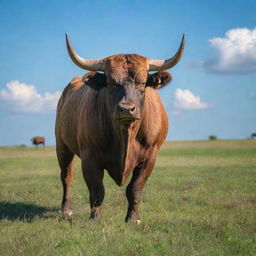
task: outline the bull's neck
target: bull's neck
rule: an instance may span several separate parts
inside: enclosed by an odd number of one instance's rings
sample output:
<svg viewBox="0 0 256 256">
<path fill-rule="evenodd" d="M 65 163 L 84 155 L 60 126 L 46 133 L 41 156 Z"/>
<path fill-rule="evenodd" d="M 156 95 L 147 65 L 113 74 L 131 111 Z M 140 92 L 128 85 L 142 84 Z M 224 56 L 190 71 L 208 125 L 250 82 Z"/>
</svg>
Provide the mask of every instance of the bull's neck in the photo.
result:
<svg viewBox="0 0 256 256">
<path fill-rule="evenodd" d="M 139 128 L 141 122 L 142 121 L 138 120 L 133 123 L 129 125 L 119 125 L 119 135 L 118 142 L 121 147 L 120 156 L 120 169 L 122 177 L 122 184 L 124 183 L 130 173 L 132 172 L 136 165 L 138 160 L 138 144 L 136 140 L 136 138 Z"/>
</svg>

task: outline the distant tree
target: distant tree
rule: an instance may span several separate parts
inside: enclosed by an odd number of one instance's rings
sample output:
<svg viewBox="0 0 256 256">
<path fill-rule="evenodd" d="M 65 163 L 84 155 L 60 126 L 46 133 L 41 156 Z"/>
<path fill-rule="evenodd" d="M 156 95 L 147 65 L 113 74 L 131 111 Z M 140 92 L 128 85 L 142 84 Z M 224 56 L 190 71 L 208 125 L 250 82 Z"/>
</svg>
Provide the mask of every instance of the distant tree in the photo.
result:
<svg viewBox="0 0 256 256">
<path fill-rule="evenodd" d="M 252 139 L 256 138 L 256 133 L 252 133 L 251 135 L 251 139 Z"/>
<path fill-rule="evenodd" d="M 209 140 L 217 140 L 217 136 L 213 135 L 210 135 L 209 138 Z"/>
</svg>

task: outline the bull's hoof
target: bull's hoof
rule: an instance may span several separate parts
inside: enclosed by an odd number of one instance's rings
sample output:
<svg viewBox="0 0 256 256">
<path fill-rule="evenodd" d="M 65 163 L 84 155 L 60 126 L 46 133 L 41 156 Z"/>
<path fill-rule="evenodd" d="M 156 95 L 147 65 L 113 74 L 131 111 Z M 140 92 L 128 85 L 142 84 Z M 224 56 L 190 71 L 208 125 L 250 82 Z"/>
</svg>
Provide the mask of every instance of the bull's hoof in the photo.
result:
<svg viewBox="0 0 256 256">
<path fill-rule="evenodd" d="M 72 216 L 73 215 L 73 211 L 69 209 L 65 210 L 64 209 L 63 213 L 68 216 Z"/>
<path fill-rule="evenodd" d="M 141 220 L 136 218 L 127 218 L 126 217 L 125 222 L 130 223 L 137 225 L 141 224 Z"/>
<path fill-rule="evenodd" d="M 91 216 L 90 214 L 89 220 L 94 221 L 98 221 L 102 219 L 101 216 Z"/>
<path fill-rule="evenodd" d="M 101 218 L 101 212 L 100 208 L 92 208 L 91 211 L 90 216 L 90 220 L 100 220 Z"/>
<path fill-rule="evenodd" d="M 62 205 L 61 209 L 64 214 L 68 216 L 72 216 L 73 214 L 72 208 L 69 203 L 69 205 L 67 204 L 63 204 L 65 205 Z"/>
<path fill-rule="evenodd" d="M 136 225 L 136 226 L 141 224 L 141 221 L 139 220 L 128 219 L 127 221 L 126 219 L 126 223 L 130 223 Z"/>
<path fill-rule="evenodd" d="M 128 212 L 125 219 L 125 222 L 134 223 L 132 224 L 139 225 L 141 223 L 139 214 L 137 213 L 139 212 L 133 211 L 129 212 Z"/>
</svg>

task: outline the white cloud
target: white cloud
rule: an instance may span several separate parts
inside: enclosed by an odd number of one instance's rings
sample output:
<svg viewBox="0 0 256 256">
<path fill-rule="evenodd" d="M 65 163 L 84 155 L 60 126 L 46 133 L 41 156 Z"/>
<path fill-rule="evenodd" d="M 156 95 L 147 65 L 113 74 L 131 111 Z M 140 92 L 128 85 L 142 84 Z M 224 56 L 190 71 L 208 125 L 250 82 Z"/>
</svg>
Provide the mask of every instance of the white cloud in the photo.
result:
<svg viewBox="0 0 256 256">
<path fill-rule="evenodd" d="M 61 94 L 60 90 L 53 93 L 49 93 L 39 94 L 36 90 L 35 86 L 31 85 L 27 85 L 18 81 L 12 81 L 7 83 L 4 89 L 0 90 L 0 100 L 6 103 L 10 106 L 13 111 L 18 112 L 42 113 L 47 113 L 52 112 L 56 110 L 57 103 Z"/>
<path fill-rule="evenodd" d="M 246 28 L 242 28 L 232 29 L 227 31 L 224 38 L 218 38 L 220 37 L 210 39 L 209 41 L 212 47 L 217 52 L 215 57 L 204 62 L 203 67 L 209 72 L 224 73 L 247 73 L 256 71 L 256 27 L 251 30 Z"/>
<path fill-rule="evenodd" d="M 176 109 L 193 110 L 205 109 L 209 107 L 209 104 L 202 102 L 201 101 L 200 97 L 193 94 L 192 92 L 188 90 L 176 89 L 175 94 L 175 98 L 174 105 Z"/>
<path fill-rule="evenodd" d="M 253 93 L 253 92 L 248 95 L 251 97 L 256 97 L 256 93 Z"/>
</svg>

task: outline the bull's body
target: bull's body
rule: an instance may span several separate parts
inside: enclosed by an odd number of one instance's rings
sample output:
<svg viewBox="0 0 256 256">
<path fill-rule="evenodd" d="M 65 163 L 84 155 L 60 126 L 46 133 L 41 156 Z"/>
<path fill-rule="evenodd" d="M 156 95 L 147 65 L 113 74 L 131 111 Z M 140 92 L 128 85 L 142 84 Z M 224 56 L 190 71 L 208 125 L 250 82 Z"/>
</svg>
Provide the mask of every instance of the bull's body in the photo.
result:
<svg viewBox="0 0 256 256">
<path fill-rule="evenodd" d="M 157 91 L 150 87 L 146 87 L 144 108 L 140 120 L 136 120 L 128 129 L 124 131 L 116 129 L 106 98 L 107 89 L 106 85 L 101 85 L 97 84 L 97 76 L 101 75 L 96 73 L 92 75 L 90 73 L 81 78 L 77 78 L 67 86 L 59 102 L 56 131 L 57 135 L 57 146 L 64 144 L 74 153 L 83 159 L 85 158 L 89 162 L 95 161 L 100 164 L 100 169 L 106 169 L 110 175 L 118 185 L 123 185 L 130 173 L 139 165 L 145 165 L 149 160 L 154 159 L 157 151 L 163 142 L 167 134 L 168 124 L 167 116 Z"/>
<path fill-rule="evenodd" d="M 33 137 L 31 140 L 33 145 L 35 145 L 37 148 L 39 144 L 43 144 L 41 145 L 45 146 L 45 137 L 35 136 L 37 137 Z"/>
<path fill-rule="evenodd" d="M 98 218 L 100 214 L 100 209 L 104 196 L 103 175 L 106 170 L 119 187 L 124 184 L 128 177 L 132 172 L 132 177 L 126 189 L 126 195 L 129 202 L 126 221 L 130 220 L 140 222 L 138 207 L 143 187 L 154 166 L 157 152 L 164 141 L 168 130 L 168 122 L 165 110 L 156 89 L 164 86 L 172 79 L 168 72 L 158 72 L 152 75 L 147 73 L 150 68 L 149 59 L 138 55 L 114 55 L 98 62 L 89 67 L 73 52 L 68 40 L 68 48 L 72 60 L 81 67 L 91 70 L 104 70 L 104 74 L 91 72 L 80 78 L 73 79 L 64 90 L 58 104 L 56 123 L 56 136 L 57 152 L 64 192 L 63 194 L 62 209 L 65 214 L 72 215 L 72 210 L 70 196 L 70 186 L 74 177 L 73 159 L 75 154 L 81 158 L 83 175 L 90 194 L 91 218 Z M 154 61 L 151 66 L 156 67 L 161 61 Z M 171 59 L 172 63 L 177 61 L 176 53 L 176 60 Z M 178 50 L 183 49 L 184 45 Z"/>
</svg>

